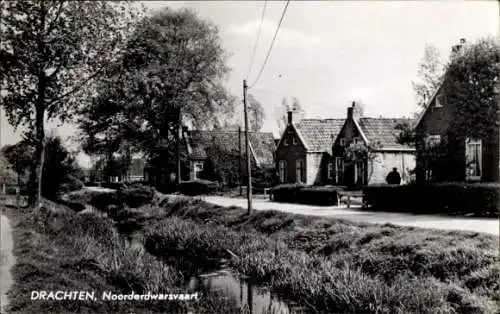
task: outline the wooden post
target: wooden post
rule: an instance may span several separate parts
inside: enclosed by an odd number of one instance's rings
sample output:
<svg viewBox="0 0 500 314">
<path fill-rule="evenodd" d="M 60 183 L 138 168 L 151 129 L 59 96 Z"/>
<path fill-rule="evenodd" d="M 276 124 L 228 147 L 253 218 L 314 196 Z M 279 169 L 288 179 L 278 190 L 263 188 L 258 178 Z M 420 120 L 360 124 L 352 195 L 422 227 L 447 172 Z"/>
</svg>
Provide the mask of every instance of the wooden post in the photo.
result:
<svg viewBox="0 0 500 314">
<path fill-rule="evenodd" d="M 248 117 L 246 96 L 247 94 L 247 87 L 246 80 L 243 80 L 243 90 L 244 88 L 243 97 L 244 106 L 245 126 L 245 145 L 247 164 L 247 171 L 248 177 L 247 192 L 248 210 L 248 214 L 251 215 L 252 211 L 252 193 L 251 170 L 251 162 L 249 146 L 249 138 L 248 129 L 249 121 Z"/>
<path fill-rule="evenodd" d="M 241 197 L 243 195 L 242 184 L 242 177 L 243 179 L 242 172 L 242 163 L 241 144 L 241 126 L 239 126 L 238 129 L 238 142 L 239 160 L 239 193 Z"/>
</svg>

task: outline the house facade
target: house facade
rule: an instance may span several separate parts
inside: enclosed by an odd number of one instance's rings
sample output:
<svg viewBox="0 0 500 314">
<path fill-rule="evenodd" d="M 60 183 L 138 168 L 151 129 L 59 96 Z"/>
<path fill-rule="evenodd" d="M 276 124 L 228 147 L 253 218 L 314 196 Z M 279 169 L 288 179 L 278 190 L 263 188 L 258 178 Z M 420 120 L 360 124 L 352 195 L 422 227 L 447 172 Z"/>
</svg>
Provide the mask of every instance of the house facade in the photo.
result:
<svg viewBox="0 0 500 314">
<path fill-rule="evenodd" d="M 420 114 L 415 127 L 417 155 L 417 182 L 438 182 L 451 181 L 474 182 L 499 182 L 500 166 L 500 147 L 499 128 L 497 123 L 495 131 L 482 138 L 459 138 L 452 132 L 451 125 L 455 112 L 453 104 L 446 103 L 441 99 L 441 86 L 430 100 L 425 110 Z M 429 162 L 433 151 L 437 151 L 434 155 L 439 154 L 440 160 L 439 164 Z"/>
<path fill-rule="evenodd" d="M 406 122 L 411 122 L 407 119 L 395 118 L 377 118 L 363 117 L 359 107 L 354 103 L 347 109 L 347 117 L 339 133 L 333 142 L 332 151 L 334 163 L 333 173 L 335 184 L 350 186 L 357 186 L 386 183 L 386 177 L 395 167 L 400 174 L 402 184 L 409 182 L 411 177 L 410 173 L 416 166 L 415 148 L 397 143 L 397 137 L 401 131 L 396 129 L 396 125 Z M 363 157 L 351 158 L 346 157 L 346 150 L 353 151 L 353 146 L 365 151 Z"/>
<path fill-rule="evenodd" d="M 241 155 L 242 168 L 246 169 L 246 157 L 245 136 L 244 132 L 234 131 L 223 131 L 219 130 L 215 131 L 190 130 L 186 127 L 183 127 L 183 141 L 185 145 L 187 153 L 189 166 L 189 180 L 193 180 L 200 179 L 200 175 L 203 171 L 210 153 L 210 147 L 216 146 L 226 154 L 233 156 L 237 156 Z M 269 169 L 274 167 L 275 140 L 273 134 L 264 132 L 249 132 L 249 150 L 252 165 L 258 168 Z"/>
<path fill-rule="evenodd" d="M 315 184 L 334 184 L 333 169 L 333 161 L 331 151 L 331 144 L 343 125 L 345 119 L 302 119 L 297 125 L 293 120 L 293 111 L 288 111 L 288 124 L 282 135 L 276 148 L 276 156 L 275 161 L 281 183 L 302 183 L 310 185 Z"/>
</svg>

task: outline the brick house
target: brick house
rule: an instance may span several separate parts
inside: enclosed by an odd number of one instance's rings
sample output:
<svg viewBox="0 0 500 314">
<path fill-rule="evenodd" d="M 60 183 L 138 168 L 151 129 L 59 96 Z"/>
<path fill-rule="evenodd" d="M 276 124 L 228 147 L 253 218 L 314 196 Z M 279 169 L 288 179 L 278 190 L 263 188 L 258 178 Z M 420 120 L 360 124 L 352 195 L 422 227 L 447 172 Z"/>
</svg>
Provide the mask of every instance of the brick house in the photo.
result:
<svg viewBox="0 0 500 314">
<path fill-rule="evenodd" d="M 452 135 L 451 122 L 454 116 L 454 108 L 453 104 L 443 102 L 441 96 L 441 87 L 439 87 L 429 102 L 425 110 L 421 112 L 415 126 L 417 155 L 417 182 L 442 181 L 494 182 L 499 182 L 500 160 L 499 128 L 497 123 L 495 132 L 484 138 L 473 139 L 469 138 L 459 139 Z M 441 163 L 447 166 L 439 169 L 435 169 L 426 162 L 425 153 L 428 148 L 444 145 L 444 159 Z"/>
<path fill-rule="evenodd" d="M 244 132 L 234 131 L 214 131 L 188 130 L 187 127 L 183 127 L 183 142 L 185 143 L 189 162 L 189 180 L 199 179 L 207 158 L 207 149 L 214 144 L 230 153 L 238 156 L 239 152 L 238 145 L 241 145 L 242 164 L 246 170 L 245 155 L 245 136 Z M 249 148 L 251 155 L 251 164 L 259 168 L 274 168 L 275 139 L 272 133 L 258 132 L 249 132 Z"/>
<path fill-rule="evenodd" d="M 309 185 L 316 184 L 329 184 L 333 183 L 333 162 L 331 152 L 331 144 L 343 125 L 345 119 L 302 119 L 297 125 L 293 121 L 293 111 L 288 111 L 288 124 L 280 139 L 276 149 L 276 165 L 281 183 L 304 183 Z"/>
<path fill-rule="evenodd" d="M 414 169 L 416 164 L 415 157 L 415 148 L 406 145 L 402 145 L 397 142 L 397 137 L 400 131 L 395 128 L 398 124 L 405 122 L 412 122 L 408 119 L 394 118 L 376 118 L 364 117 L 355 102 L 347 111 L 347 117 L 338 135 L 334 140 L 332 149 L 334 160 L 334 182 L 339 185 L 356 186 L 371 184 L 379 184 L 386 183 L 386 176 L 395 167 L 401 175 L 402 183 L 408 182 L 410 177 L 410 171 Z M 345 160 L 344 149 L 352 144 L 360 144 L 360 146 L 370 147 L 371 151 L 365 160 L 351 161 Z"/>
</svg>

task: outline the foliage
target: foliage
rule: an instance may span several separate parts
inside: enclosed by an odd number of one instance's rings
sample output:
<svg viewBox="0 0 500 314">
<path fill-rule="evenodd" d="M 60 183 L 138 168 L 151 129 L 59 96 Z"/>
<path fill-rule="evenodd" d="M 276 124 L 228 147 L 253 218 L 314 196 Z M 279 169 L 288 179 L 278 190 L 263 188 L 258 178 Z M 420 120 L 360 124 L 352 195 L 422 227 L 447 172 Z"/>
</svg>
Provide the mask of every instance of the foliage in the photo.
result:
<svg viewBox="0 0 500 314">
<path fill-rule="evenodd" d="M 248 106 L 247 112 L 248 110 L 249 126 L 249 131 L 258 132 L 261 130 L 265 119 L 265 113 L 261 103 L 251 94 L 248 94 L 248 98 L 247 102 Z"/>
<path fill-rule="evenodd" d="M 44 154 L 44 161 L 42 183 L 42 195 L 47 198 L 54 199 L 59 192 L 67 191 L 76 189 L 80 189 L 84 184 L 80 181 L 83 177 L 83 171 L 77 163 L 75 157 L 64 146 L 60 137 L 51 135 L 46 138 Z M 34 159 L 35 154 L 32 142 L 26 139 L 5 148 L 5 154 L 7 159 L 14 164 L 18 161 L 17 171 L 23 179 L 25 173 L 28 171 Z"/>
<path fill-rule="evenodd" d="M 179 190 L 182 194 L 191 196 L 202 195 L 213 194 L 219 190 L 219 183 L 205 180 L 194 180 L 192 181 L 188 181 L 182 182 L 179 186 Z"/>
<path fill-rule="evenodd" d="M 298 123 L 305 115 L 305 111 L 300 103 L 299 99 L 296 97 L 292 97 L 292 103 L 293 104 L 289 105 L 287 100 L 284 96 L 281 103 L 278 107 L 276 111 L 277 112 L 276 119 L 277 126 L 279 135 L 281 136 L 285 129 L 288 123 L 288 114 L 287 116 L 288 111 L 292 110 L 294 114 L 293 119 L 294 119 L 294 123 Z"/>
<path fill-rule="evenodd" d="M 498 208 L 500 185 L 493 183 L 461 183 L 447 182 L 422 185 L 391 186 L 383 185 L 378 186 L 374 185 L 365 187 L 363 191 L 364 197 L 364 202 L 376 209 L 404 211 L 409 211 L 417 213 L 436 214 L 434 213 L 457 214 L 467 214 L 472 213 L 478 216 L 498 217 L 499 212 Z"/>
<path fill-rule="evenodd" d="M 123 187 L 117 190 L 117 200 L 121 201 L 131 208 L 136 208 L 149 203 L 153 200 L 155 194 L 154 189 L 148 186 L 136 184 L 135 185 Z"/>
<path fill-rule="evenodd" d="M 398 123 L 395 127 L 396 131 L 397 130 L 401 132 L 397 135 L 397 143 L 401 144 L 402 145 L 415 146 L 416 140 L 416 133 L 413 125 L 409 122 L 405 121 L 406 122 Z"/>
<path fill-rule="evenodd" d="M 205 162 L 203 171 L 201 173 L 201 178 L 207 180 L 221 182 L 224 186 L 233 187 L 235 186 L 244 180 L 245 175 L 240 178 L 240 162 L 241 160 L 241 170 L 242 174 L 247 174 L 246 155 L 243 151 L 240 159 L 238 151 L 230 151 L 225 148 L 215 144 L 210 145 L 212 146 L 207 147 L 206 152 L 207 158 Z"/>
<path fill-rule="evenodd" d="M 63 122 L 71 118 L 77 110 L 87 99 L 88 93 L 92 93 L 91 83 L 97 77 L 103 74 L 120 49 L 128 28 L 137 14 L 127 3 L 102 1 L 2 1 L 0 9 L 2 11 L 0 47 L 0 72 L 3 89 L 2 103 L 10 123 L 16 128 L 22 125 L 28 127 L 28 132 L 34 133 L 35 153 L 33 168 L 31 172 L 29 205 L 40 206 L 40 184 L 42 179 L 43 157 L 45 135 L 44 130 L 45 115 L 49 120 L 57 118 Z"/>
<path fill-rule="evenodd" d="M 338 205 L 338 191 L 343 189 L 342 187 L 334 186 L 307 186 L 300 184 L 288 184 L 284 185 L 280 185 L 272 189 L 273 200 L 279 202 L 299 203 L 313 205 Z"/>
<path fill-rule="evenodd" d="M 426 45 L 422 59 L 420 60 L 418 72 L 419 80 L 417 81 L 412 81 L 412 85 L 417 99 L 418 106 L 425 108 L 432 97 L 439 87 L 444 71 L 444 67 L 441 60 L 441 56 L 439 50 L 435 47 L 431 45 Z"/>
<path fill-rule="evenodd" d="M 459 137 L 465 138 L 467 137 L 479 139 L 489 137 L 494 131 L 498 132 L 499 106 L 500 58 L 500 39 L 496 37 L 482 38 L 473 44 L 464 43 L 458 51 L 452 55 L 447 71 L 445 81 L 441 91 L 443 102 L 455 104 L 452 122 L 450 128 Z"/>
</svg>

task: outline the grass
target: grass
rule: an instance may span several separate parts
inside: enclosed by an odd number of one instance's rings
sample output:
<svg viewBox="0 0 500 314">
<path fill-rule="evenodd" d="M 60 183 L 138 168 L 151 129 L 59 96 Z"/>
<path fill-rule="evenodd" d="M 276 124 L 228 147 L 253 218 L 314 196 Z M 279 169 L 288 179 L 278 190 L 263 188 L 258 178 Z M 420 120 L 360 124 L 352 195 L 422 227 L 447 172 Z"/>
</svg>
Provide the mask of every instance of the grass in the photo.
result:
<svg viewBox="0 0 500 314">
<path fill-rule="evenodd" d="M 235 207 L 226 208 L 208 204 L 198 200 L 183 200 L 163 203 L 163 209 L 143 209 L 143 215 L 156 216 L 156 223 L 148 224 L 146 239 L 148 250 L 158 255 L 175 253 L 203 264 L 215 258 L 231 258 L 227 250 L 234 252 L 239 258 L 232 258 L 231 264 L 236 270 L 257 280 L 271 282 L 272 288 L 308 302 L 321 311 L 378 312 L 420 313 L 424 312 L 463 313 L 493 313 L 499 300 L 498 240 L 488 235 L 470 232 L 451 232 L 385 225 L 381 226 L 348 222 L 340 220 L 287 214 L 273 211 L 260 211 L 249 217 L 245 216 L 245 210 Z"/>
<path fill-rule="evenodd" d="M 76 214 L 67 208 L 47 201 L 45 207 L 50 209 L 32 213 L 18 213 L 11 211 L 9 215 L 14 223 L 14 228 L 16 264 L 13 269 L 14 285 L 9 293 L 11 297 L 9 313 L 106 313 L 155 312 L 184 313 L 190 311 L 198 313 L 231 312 L 246 312 L 236 307 L 235 302 L 202 293 L 203 297 L 198 301 L 180 302 L 150 301 L 146 302 L 130 301 L 111 302 L 99 299 L 103 290 L 118 293 L 142 292 L 165 293 L 175 290 L 186 292 L 183 288 L 184 279 L 181 272 L 173 267 L 166 265 L 140 247 L 127 246 L 115 230 L 114 223 L 111 219 L 90 214 Z M 95 291 L 98 298 L 94 301 L 30 301 L 31 291 L 47 291 Z"/>
</svg>

